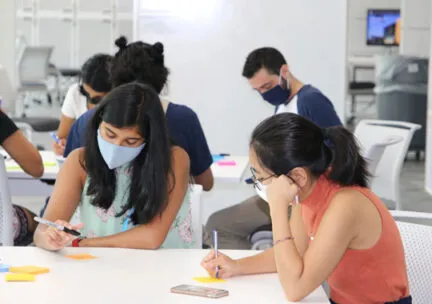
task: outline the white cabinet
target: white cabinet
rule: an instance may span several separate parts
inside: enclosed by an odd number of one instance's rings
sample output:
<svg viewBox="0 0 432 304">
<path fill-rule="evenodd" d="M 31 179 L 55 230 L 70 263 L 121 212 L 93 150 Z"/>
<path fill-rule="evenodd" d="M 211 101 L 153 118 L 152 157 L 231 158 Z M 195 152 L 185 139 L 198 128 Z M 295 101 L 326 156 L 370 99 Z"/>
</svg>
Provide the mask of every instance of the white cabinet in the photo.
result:
<svg viewBox="0 0 432 304">
<path fill-rule="evenodd" d="M 30 44 L 32 42 L 33 24 L 33 17 L 24 16 L 22 17 L 17 19 L 16 22 L 16 34 L 18 39 L 19 37 L 21 43 L 26 43 Z M 24 41 L 23 41 L 20 39 L 24 39 Z"/>
<path fill-rule="evenodd" d="M 54 46 L 51 60 L 52 63 L 59 67 L 70 67 L 73 60 L 74 39 L 73 38 L 73 20 L 69 17 L 62 17 L 58 18 L 43 18 L 39 19 L 39 29 L 41 34 L 39 36 L 39 45 L 50 46 Z"/>
<path fill-rule="evenodd" d="M 77 0 L 78 4 L 77 6 L 79 12 L 95 12 L 97 13 L 102 12 L 106 13 L 108 11 L 112 12 L 113 6 L 113 1 L 111 0 Z"/>
<path fill-rule="evenodd" d="M 96 53 L 112 53 L 114 43 L 113 39 L 112 22 L 110 19 L 98 19 L 93 20 L 78 20 L 78 35 L 79 39 L 78 44 L 78 65 L 81 66 L 88 58 Z"/>
<path fill-rule="evenodd" d="M 96 53 L 114 53 L 114 40 L 120 35 L 126 35 L 131 41 L 133 28 L 133 0 L 17 0 L 17 35 L 23 36 L 28 44 L 37 45 L 52 45 L 54 49 L 51 61 L 59 67 L 79 67 L 89 57 Z"/>
<path fill-rule="evenodd" d="M 66 13 L 72 13 L 74 4 L 74 0 L 39 0 L 38 3 L 38 10 L 44 11 L 62 11 Z"/>
</svg>

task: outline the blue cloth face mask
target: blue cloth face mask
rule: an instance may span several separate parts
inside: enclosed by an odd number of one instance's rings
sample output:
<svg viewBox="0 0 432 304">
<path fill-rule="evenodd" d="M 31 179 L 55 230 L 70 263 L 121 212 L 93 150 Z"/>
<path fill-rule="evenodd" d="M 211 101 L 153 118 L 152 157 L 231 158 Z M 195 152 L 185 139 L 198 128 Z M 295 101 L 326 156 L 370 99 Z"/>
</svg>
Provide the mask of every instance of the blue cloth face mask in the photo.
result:
<svg viewBox="0 0 432 304">
<path fill-rule="evenodd" d="M 285 103 L 288 99 L 291 93 L 291 90 L 290 90 L 288 81 L 286 80 L 281 76 L 279 76 L 279 84 L 277 85 L 273 88 L 261 94 L 264 100 L 265 100 L 274 106 L 278 106 Z"/>
<path fill-rule="evenodd" d="M 103 158 L 109 169 L 114 169 L 120 167 L 125 164 L 135 159 L 141 152 L 145 146 L 145 143 L 137 147 L 128 147 L 116 145 L 111 143 L 102 138 L 99 128 L 98 133 L 98 139 L 97 137 L 98 142 L 99 150 Z"/>
</svg>

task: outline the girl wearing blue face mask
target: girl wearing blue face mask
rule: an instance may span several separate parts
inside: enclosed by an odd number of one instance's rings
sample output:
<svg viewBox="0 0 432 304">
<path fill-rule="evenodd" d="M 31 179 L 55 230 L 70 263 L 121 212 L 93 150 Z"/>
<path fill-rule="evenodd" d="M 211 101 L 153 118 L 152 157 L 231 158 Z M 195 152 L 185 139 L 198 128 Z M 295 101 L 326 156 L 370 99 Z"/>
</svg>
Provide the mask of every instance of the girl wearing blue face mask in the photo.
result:
<svg viewBox="0 0 432 304">
<path fill-rule="evenodd" d="M 80 229 L 83 238 L 73 240 L 73 236 L 48 226 L 38 225 L 34 239 L 36 246 L 50 250 L 58 250 L 72 242 L 72 246 L 87 247 L 115 247 L 145 249 L 153 249 L 161 247 L 180 248 L 192 247 L 191 215 L 187 201 L 187 193 L 189 177 L 189 158 L 184 150 L 171 144 L 169 138 L 163 109 L 157 93 L 149 86 L 136 83 L 129 83 L 113 89 L 103 100 L 95 112 L 88 128 L 86 146 L 71 153 L 63 165 L 58 175 L 56 184 L 44 217 L 72 229 Z M 71 225 L 72 218 L 82 223 Z"/>
</svg>

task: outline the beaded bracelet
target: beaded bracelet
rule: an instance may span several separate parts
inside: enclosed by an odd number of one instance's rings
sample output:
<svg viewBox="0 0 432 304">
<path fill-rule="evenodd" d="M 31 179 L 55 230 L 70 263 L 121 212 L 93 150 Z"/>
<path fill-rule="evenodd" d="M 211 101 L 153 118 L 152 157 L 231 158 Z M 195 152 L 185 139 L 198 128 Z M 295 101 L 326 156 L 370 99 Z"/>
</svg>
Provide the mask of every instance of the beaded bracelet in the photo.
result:
<svg viewBox="0 0 432 304">
<path fill-rule="evenodd" d="M 280 243 L 283 242 L 290 240 L 294 240 L 294 237 L 292 236 L 288 236 L 288 237 L 281 239 L 278 240 L 273 243 L 273 246 L 275 246 Z"/>
</svg>

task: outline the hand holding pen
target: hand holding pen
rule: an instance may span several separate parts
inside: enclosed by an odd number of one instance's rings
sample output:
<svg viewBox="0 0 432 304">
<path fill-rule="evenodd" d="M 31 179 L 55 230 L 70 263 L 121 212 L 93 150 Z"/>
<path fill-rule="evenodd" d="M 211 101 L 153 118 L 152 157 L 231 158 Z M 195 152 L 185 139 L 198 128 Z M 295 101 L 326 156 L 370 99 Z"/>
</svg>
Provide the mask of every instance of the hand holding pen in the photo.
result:
<svg viewBox="0 0 432 304">
<path fill-rule="evenodd" d="M 56 155 L 63 156 L 64 154 L 65 149 L 66 141 L 65 139 L 61 139 L 53 132 L 49 133 L 54 141 L 53 145 L 53 149 Z"/>
<path fill-rule="evenodd" d="M 77 230 L 82 229 L 85 224 L 81 223 L 77 225 L 72 225 L 67 222 L 62 220 L 58 220 L 54 222 L 39 218 L 38 216 L 33 219 L 43 225 L 47 225 L 49 227 L 43 230 L 43 235 L 46 239 L 47 243 L 51 246 L 50 250 L 58 250 L 63 248 L 76 237 L 81 235 Z"/>
</svg>

